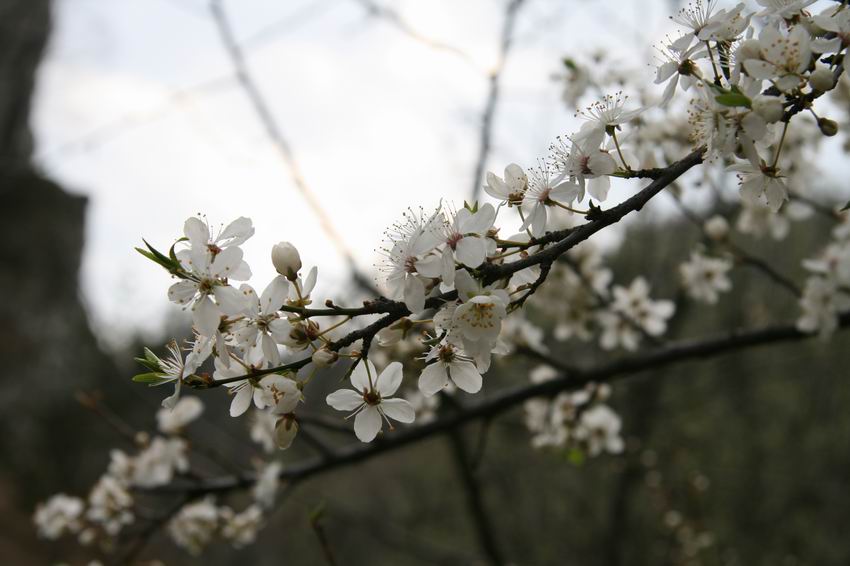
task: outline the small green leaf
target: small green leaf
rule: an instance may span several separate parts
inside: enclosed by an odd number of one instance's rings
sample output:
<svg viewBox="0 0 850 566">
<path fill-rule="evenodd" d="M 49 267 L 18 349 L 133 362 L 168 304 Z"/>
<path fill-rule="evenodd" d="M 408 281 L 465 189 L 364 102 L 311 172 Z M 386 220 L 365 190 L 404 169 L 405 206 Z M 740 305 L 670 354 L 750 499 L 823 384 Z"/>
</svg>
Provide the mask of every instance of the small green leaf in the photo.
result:
<svg viewBox="0 0 850 566">
<path fill-rule="evenodd" d="M 139 358 L 138 357 L 134 358 L 134 362 L 135 361 L 147 369 L 151 370 L 153 372 L 159 372 L 161 369 L 158 363 L 153 363 L 148 360 L 144 358 Z"/>
<path fill-rule="evenodd" d="M 133 375 L 132 382 L 148 384 L 150 386 L 155 386 L 174 381 L 174 379 L 170 377 L 165 377 L 165 374 L 154 372 Z"/>
<path fill-rule="evenodd" d="M 179 261 L 176 256 L 175 249 L 176 244 L 184 241 L 188 241 L 188 237 L 182 237 L 175 242 L 171 247 L 169 251 L 169 257 L 175 264 L 179 265 Z"/>
<path fill-rule="evenodd" d="M 718 103 L 724 106 L 735 107 L 742 107 L 751 108 L 752 103 L 749 98 L 742 94 L 738 93 L 730 92 L 716 96 L 715 99 Z"/>
<path fill-rule="evenodd" d="M 844 212 L 848 210 L 850 210 L 850 202 L 848 202 L 844 207 L 840 209 L 840 212 Z"/>
</svg>

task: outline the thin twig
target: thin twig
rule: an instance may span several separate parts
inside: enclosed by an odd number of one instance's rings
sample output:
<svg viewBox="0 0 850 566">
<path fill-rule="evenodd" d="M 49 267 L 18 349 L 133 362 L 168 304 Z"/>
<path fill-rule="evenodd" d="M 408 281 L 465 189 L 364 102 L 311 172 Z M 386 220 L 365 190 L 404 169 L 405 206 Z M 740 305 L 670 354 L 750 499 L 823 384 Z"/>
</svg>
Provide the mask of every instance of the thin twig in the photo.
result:
<svg viewBox="0 0 850 566">
<path fill-rule="evenodd" d="M 513 43 L 513 32 L 518 13 L 525 0 L 509 0 L 505 12 L 501 34 L 498 60 L 494 68 L 490 73 L 487 97 L 481 118 L 481 126 L 479 138 L 479 148 L 474 170 L 473 185 L 470 202 L 477 201 L 481 191 L 485 167 L 491 149 L 493 125 L 500 95 L 502 74 L 507 62 Z"/>
<path fill-rule="evenodd" d="M 329 459 L 313 459 L 291 465 L 281 472 L 281 479 L 291 482 L 296 482 L 343 467 L 349 466 L 450 431 L 468 422 L 497 416 L 532 398 L 556 395 L 561 392 L 580 389 L 590 383 L 612 382 L 647 371 L 655 371 L 685 361 L 712 358 L 724 354 L 764 345 L 807 340 L 815 336 L 801 331 L 792 323 L 769 326 L 759 329 L 739 330 L 718 337 L 678 341 L 645 353 L 628 356 L 612 362 L 585 369 L 566 367 L 557 358 L 546 361 L 554 368 L 568 370 L 556 379 L 509 389 L 495 394 L 485 400 L 466 405 L 463 410 L 423 425 L 410 428 L 384 438 L 382 442 L 341 448 Z M 248 487 L 255 481 L 252 475 L 238 477 L 228 476 L 208 480 L 199 484 L 175 483 L 150 489 L 156 492 L 167 492 L 192 490 L 201 493 L 227 492 Z M 843 330 L 850 327 L 850 311 L 839 314 L 837 327 Z"/>
<path fill-rule="evenodd" d="M 699 148 L 681 160 L 670 165 L 662 175 L 632 197 L 608 210 L 595 209 L 588 217 L 591 221 L 577 227 L 548 233 L 536 240 L 537 245 L 553 244 L 516 261 L 499 265 L 485 264 L 478 268 L 479 275 L 485 285 L 510 277 L 521 270 L 538 265 L 550 264 L 572 248 L 588 239 L 601 230 L 618 222 L 627 215 L 641 209 L 656 195 L 693 167 L 702 162 L 704 148 Z M 330 350 L 338 351 L 362 340 L 363 344 L 362 350 L 367 352 L 369 345 L 378 332 L 404 317 L 412 314 L 403 302 L 382 298 L 374 301 L 372 314 L 387 313 L 383 317 L 364 327 L 354 331 L 327 345 Z M 299 369 L 311 362 L 311 356 L 277 367 L 264 369 L 225 379 L 188 381 L 189 386 L 207 389 L 250 378 Z M 457 291 L 452 291 L 428 299 L 425 303 L 426 309 L 436 309 L 457 298 Z M 541 278 L 536 283 L 538 287 L 544 282 Z"/>
<path fill-rule="evenodd" d="M 360 274 L 353 253 L 332 222 L 330 217 L 306 180 L 290 144 L 270 108 L 247 64 L 243 51 L 237 41 L 221 0 L 210 0 L 209 9 L 226 52 L 230 58 L 238 81 L 251 104 L 269 139 L 278 151 L 288 169 L 294 185 L 319 221 L 320 225 L 339 253 L 348 263 L 354 279 L 363 290 L 371 294 L 378 294 L 367 276 Z"/>
<path fill-rule="evenodd" d="M 457 47 L 426 36 L 422 34 L 415 29 L 395 10 L 389 7 L 377 3 L 372 0 L 353 0 L 362 6 L 370 16 L 383 20 L 403 33 L 414 40 L 428 47 L 446 52 L 456 56 L 470 64 L 475 64 L 469 54 Z"/>
<path fill-rule="evenodd" d="M 480 546 L 492 566 L 502 566 L 505 562 L 501 554 L 490 518 L 484 506 L 483 499 L 479 483 L 472 471 L 471 464 L 464 441 L 459 430 L 454 430 L 448 435 L 453 460 L 458 474 L 461 480 L 468 511 L 473 523 Z"/>
</svg>

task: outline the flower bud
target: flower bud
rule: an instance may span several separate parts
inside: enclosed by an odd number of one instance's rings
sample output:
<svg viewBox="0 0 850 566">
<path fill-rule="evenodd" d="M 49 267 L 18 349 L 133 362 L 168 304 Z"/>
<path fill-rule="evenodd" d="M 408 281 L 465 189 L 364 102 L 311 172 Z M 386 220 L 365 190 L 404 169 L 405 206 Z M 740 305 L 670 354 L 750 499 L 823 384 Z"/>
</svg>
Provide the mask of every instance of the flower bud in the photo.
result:
<svg viewBox="0 0 850 566">
<path fill-rule="evenodd" d="M 761 95 L 756 95 L 752 101 L 752 110 L 762 117 L 766 122 L 771 123 L 777 122 L 782 119 L 784 112 L 784 106 L 781 98 L 773 96 Z"/>
<path fill-rule="evenodd" d="M 809 82 L 812 88 L 819 91 L 824 92 L 832 89 L 835 83 L 833 74 L 834 73 L 827 68 L 823 67 L 819 67 L 809 76 Z"/>
<path fill-rule="evenodd" d="M 722 216 L 716 215 L 705 221 L 704 228 L 705 232 L 708 237 L 715 241 L 720 241 L 726 238 L 730 229 L 728 222 Z"/>
<path fill-rule="evenodd" d="M 832 137 L 836 135 L 838 131 L 838 125 L 835 121 L 825 118 L 819 118 L 817 122 L 819 128 L 822 133 L 826 136 Z"/>
<path fill-rule="evenodd" d="M 293 414 L 287 414 L 277 421 L 275 428 L 275 441 L 278 447 L 282 450 L 289 448 L 298 432 L 299 426 Z"/>
<path fill-rule="evenodd" d="M 332 351 L 327 348 L 320 348 L 313 353 L 312 358 L 312 362 L 318 367 L 328 367 L 333 364 L 338 360 L 339 356 L 337 352 Z"/>
<path fill-rule="evenodd" d="M 272 262 L 277 272 L 291 281 L 297 280 L 297 272 L 301 269 L 302 265 L 298 250 L 290 242 L 281 242 L 273 246 L 271 254 Z"/>
</svg>

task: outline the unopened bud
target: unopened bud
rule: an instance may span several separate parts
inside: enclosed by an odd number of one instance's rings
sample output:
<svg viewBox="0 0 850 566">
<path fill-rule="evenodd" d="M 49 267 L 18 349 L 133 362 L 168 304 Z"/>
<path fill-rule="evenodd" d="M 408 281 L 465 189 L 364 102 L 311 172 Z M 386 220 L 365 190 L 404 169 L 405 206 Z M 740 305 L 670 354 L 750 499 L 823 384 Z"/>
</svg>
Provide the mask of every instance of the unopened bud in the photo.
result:
<svg viewBox="0 0 850 566">
<path fill-rule="evenodd" d="M 275 427 L 275 441 L 278 447 L 283 450 L 289 448 L 298 432 L 299 427 L 294 415 L 292 414 L 287 414 L 278 420 Z"/>
<path fill-rule="evenodd" d="M 752 103 L 752 110 L 764 119 L 768 123 L 772 123 L 780 121 L 784 114 L 784 109 L 783 100 L 779 97 L 763 95 L 758 95 L 753 98 Z"/>
<path fill-rule="evenodd" d="M 313 353 L 312 358 L 312 362 L 318 367 L 329 367 L 337 361 L 339 357 L 338 353 L 327 348 L 320 348 Z"/>
<path fill-rule="evenodd" d="M 825 67 L 819 67 L 809 76 L 809 82 L 812 88 L 819 91 L 824 92 L 832 89 L 835 83 L 833 72 Z"/>
<path fill-rule="evenodd" d="M 836 135 L 838 131 L 838 125 L 835 121 L 825 118 L 819 118 L 817 122 L 819 128 L 822 133 L 826 136 L 832 137 Z"/>
<path fill-rule="evenodd" d="M 290 242 L 281 242 L 273 246 L 271 254 L 272 262 L 277 272 L 291 281 L 297 280 L 297 272 L 301 269 L 302 265 L 298 250 Z"/>
<path fill-rule="evenodd" d="M 719 241 L 725 239 L 729 232 L 730 228 L 726 219 L 719 215 L 715 215 L 706 221 L 704 225 L 704 229 L 707 236 L 712 240 Z"/>
</svg>

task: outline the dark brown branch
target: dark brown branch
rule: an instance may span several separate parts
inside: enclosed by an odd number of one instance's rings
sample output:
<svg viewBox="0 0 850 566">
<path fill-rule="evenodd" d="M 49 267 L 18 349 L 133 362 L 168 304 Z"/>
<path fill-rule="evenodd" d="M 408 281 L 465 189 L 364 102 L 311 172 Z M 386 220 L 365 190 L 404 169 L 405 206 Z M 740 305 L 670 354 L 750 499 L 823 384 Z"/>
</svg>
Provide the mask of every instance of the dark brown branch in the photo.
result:
<svg viewBox="0 0 850 566">
<path fill-rule="evenodd" d="M 606 227 L 616 223 L 631 212 L 640 210 L 648 201 L 690 169 L 703 161 L 704 148 L 699 148 L 681 160 L 669 165 L 663 174 L 635 195 L 611 209 L 595 212 L 589 216 L 590 222 L 564 232 L 549 233 L 537 242 L 546 242 L 550 236 L 556 237 L 565 233 L 564 239 L 556 239 L 553 245 L 517 261 L 497 266 L 488 264 L 481 268 L 485 283 L 491 283 L 509 276 L 523 269 L 548 262 L 551 263 L 561 255 Z"/>
<path fill-rule="evenodd" d="M 314 459 L 288 466 L 281 474 L 281 479 L 296 482 L 343 467 L 361 462 L 452 430 L 466 423 L 499 415 L 532 398 L 544 396 L 553 396 L 563 391 L 580 389 L 589 383 L 613 382 L 649 370 L 656 370 L 684 361 L 710 358 L 724 354 L 764 345 L 810 339 L 813 335 L 800 332 L 794 324 L 768 326 L 762 329 L 737 331 L 715 338 L 680 341 L 652 351 L 623 358 L 614 362 L 587 369 L 572 368 L 553 358 L 547 358 L 547 363 L 564 373 L 559 378 L 541 383 L 522 386 L 496 393 L 488 399 L 465 406 L 464 410 L 424 425 L 414 427 L 366 445 L 356 445 L 339 449 L 330 459 Z M 157 492 L 189 491 L 199 493 L 226 492 L 250 486 L 254 481 L 253 474 L 239 477 L 228 476 L 197 483 L 176 483 L 152 489 Z M 844 329 L 850 326 L 850 310 L 839 315 L 839 328 Z"/>
<path fill-rule="evenodd" d="M 690 169 L 702 162 L 704 148 L 699 148 L 681 160 L 670 165 L 663 175 L 633 196 L 622 203 L 608 210 L 595 210 L 589 222 L 574 228 L 548 233 L 535 241 L 536 245 L 553 244 L 520 260 L 499 265 L 485 264 L 478 270 L 485 284 L 490 284 L 502 279 L 506 279 L 519 271 L 538 265 L 550 264 L 575 246 L 585 241 L 605 227 L 615 224 L 631 212 L 640 210 L 646 203 Z M 370 309 L 370 314 L 386 314 L 381 318 L 365 327 L 354 331 L 328 345 L 331 350 L 338 351 L 361 340 L 365 352 L 377 333 L 402 318 L 411 314 L 403 302 L 382 298 L 375 301 L 373 307 L 363 307 Z M 312 359 L 308 356 L 288 364 L 222 380 L 204 380 L 200 382 L 189 382 L 190 386 L 202 388 L 214 388 L 228 383 L 284 371 L 300 369 L 310 363 Z M 426 309 L 437 309 L 447 302 L 457 299 L 457 291 L 452 291 L 429 299 L 425 303 Z M 536 285 L 543 284 L 541 279 Z"/>
</svg>

